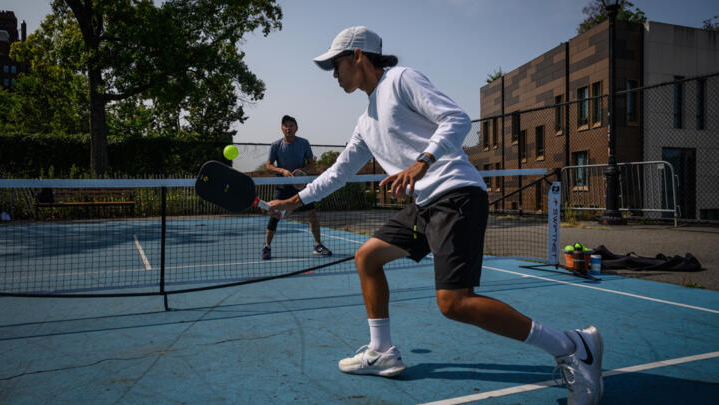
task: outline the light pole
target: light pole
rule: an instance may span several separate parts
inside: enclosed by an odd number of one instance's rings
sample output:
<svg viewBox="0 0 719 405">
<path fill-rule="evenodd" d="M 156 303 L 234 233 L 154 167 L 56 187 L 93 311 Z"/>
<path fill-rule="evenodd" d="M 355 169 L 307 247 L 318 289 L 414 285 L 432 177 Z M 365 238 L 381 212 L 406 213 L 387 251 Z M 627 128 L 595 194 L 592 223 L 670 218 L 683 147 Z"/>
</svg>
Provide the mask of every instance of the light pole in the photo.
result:
<svg viewBox="0 0 719 405">
<path fill-rule="evenodd" d="M 616 164 L 615 151 L 616 126 L 615 79 L 615 57 L 614 52 L 616 16 L 623 0 L 602 0 L 605 9 L 609 20 L 609 97 L 608 101 L 609 105 L 608 112 L 608 165 L 605 173 L 606 179 L 606 209 L 603 215 L 600 219 L 600 223 L 611 225 L 626 224 L 626 220 L 622 216 L 618 208 L 618 178 L 619 172 Z"/>
</svg>

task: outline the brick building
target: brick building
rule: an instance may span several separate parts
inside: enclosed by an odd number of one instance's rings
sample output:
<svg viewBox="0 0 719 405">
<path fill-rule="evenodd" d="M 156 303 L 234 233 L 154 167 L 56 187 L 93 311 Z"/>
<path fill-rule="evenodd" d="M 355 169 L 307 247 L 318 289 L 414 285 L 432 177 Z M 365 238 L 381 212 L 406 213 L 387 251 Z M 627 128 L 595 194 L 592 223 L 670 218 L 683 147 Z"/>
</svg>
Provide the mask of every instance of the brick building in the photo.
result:
<svg viewBox="0 0 719 405">
<path fill-rule="evenodd" d="M 13 61 L 9 56 L 11 44 L 17 41 L 24 41 L 26 38 L 26 24 L 23 20 L 21 24 L 21 34 L 18 35 L 17 19 L 12 11 L 0 11 L 0 84 L 3 88 L 10 89 L 14 86 L 15 78 L 19 73 L 26 72 L 27 68 L 26 64 Z"/>
<path fill-rule="evenodd" d="M 464 145 L 471 160 L 479 170 L 527 168 L 559 168 L 574 165 L 607 164 L 608 157 L 609 24 L 605 21 L 480 88 L 481 117 L 473 129 L 479 136 L 476 145 Z M 671 160 L 671 156 L 681 153 L 684 166 L 694 168 L 687 160 L 695 160 L 695 149 L 717 150 L 716 123 L 712 116 L 711 98 L 705 95 L 716 93 L 716 80 L 675 86 L 673 96 L 631 90 L 662 82 L 719 72 L 719 32 L 652 22 L 641 24 L 617 21 L 614 44 L 616 105 L 615 130 L 615 155 L 618 162 L 633 162 L 650 160 Z M 542 189 L 523 191 L 510 208 L 539 211 L 543 208 Z M 707 111 L 700 126 L 704 132 L 685 142 L 681 136 L 671 136 L 678 131 L 699 131 L 691 120 L 698 115 L 692 105 L 698 103 Z M 487 182 L 491 192 L 505 194 L 522 185 L 518 182 L 500 184 L 498 179 Z M 592 184 L 592 178 L 577 179 L 572 191 L 583 192 Z M 672 117 L 678 115 L 685 118 L 684 127 L 677 123 L 670 132 Z M 669 125 L 661 126 L 657 113 L 665 110 Z M 692 202 L 684 208 L 684 213 L 695 213 Z M 703 189 L 714 192 L 719 188 L 718 184 Z M 697 98 L 697 90 L 706 98 L 706 103 Z M 706 165 L 713 161 L 706 155 Z M 684 178 L 693 178 L 695 174 L 691 173 Z"/>
<path fill-rule="evenodd" d="M 604 22 L 558 46 L 480 89 L 481 109 L 481 131 L 480 144 L 468 150 L 471 160 L 481 169 L 488 164 L 493 168 L 498 164 L 504 168 L 552 168 L 575 164 L 606 163 L 608 154 L 607 141 L 607 102 L 599 96 L 607 94 L 609 77 L 609 41 L 608 22 Z M 616 27 L 616 71 L 615 88 L 619 91 L 631 86 L 641 85 L 642 73 L 642 25 L 618 21 Z M 641 160 L 641 147 L 638 122 L 617 122 L 617 152 L 619 161 Z M 626 108 L 621 101 L 617 99 L 617 109 Z M 583 99 L 582 103 L 572 103 Z"/>
</svg>

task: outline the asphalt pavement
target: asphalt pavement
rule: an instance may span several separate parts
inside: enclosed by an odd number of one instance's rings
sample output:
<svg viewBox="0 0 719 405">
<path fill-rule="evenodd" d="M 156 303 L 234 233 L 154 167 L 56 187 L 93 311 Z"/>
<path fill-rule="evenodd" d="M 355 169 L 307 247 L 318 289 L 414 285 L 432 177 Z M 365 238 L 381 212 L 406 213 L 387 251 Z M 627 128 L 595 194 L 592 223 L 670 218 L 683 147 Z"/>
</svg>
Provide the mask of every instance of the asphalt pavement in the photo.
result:
<svg viewBox="0 0 719 405">
<path fill-rule="evenodd" d="M 686 253 L 690 253 L 697 258 L 704 269 L 698 272 L 645 271 L 629 270 L 617 270 L 612 272 L 620 275 L 670 283 L 695 288 L 702 288 L 719 291 L 719 227 L 700 225 L 681 225 L 676 228 L 670 225 L 651 225 L 635 224 L 607 226 L 592 222 L 581 222 L 576 225 L 562 226 L 560 233 L 561 247 L 579 242 L 590 248 L 594 248 L 603 245 L 613 253 L 622 255 L 633 252 L 640 256 L 653 257 L 660 253 L 670 257 L 677 255 L 684 257 Z"/>
</svg>

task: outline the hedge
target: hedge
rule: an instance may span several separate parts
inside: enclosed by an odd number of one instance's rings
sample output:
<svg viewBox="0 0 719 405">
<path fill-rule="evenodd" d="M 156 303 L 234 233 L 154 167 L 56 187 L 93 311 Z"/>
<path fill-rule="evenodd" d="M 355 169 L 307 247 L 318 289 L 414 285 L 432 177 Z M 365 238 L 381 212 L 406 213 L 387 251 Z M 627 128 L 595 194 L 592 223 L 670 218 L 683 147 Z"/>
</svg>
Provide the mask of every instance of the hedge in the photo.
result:
<svg viewBox="0 0 719 405">
<path fill-rule="evenodd" d="M 88 177 L 90 173 L 90 135 L 16 134 L 0 134 L 0 177 L 7 178 L 79 178 Z M 228 142 L 173 138 L 167 137 L 149 137 L 143 138 L 108 139 L 109 166 L 107 175 L 111 177 L 118 176 L 131 176 L 194 175 L 202 163 L 211 159 L 225 161 L 221 151 Z"/>
</svg>

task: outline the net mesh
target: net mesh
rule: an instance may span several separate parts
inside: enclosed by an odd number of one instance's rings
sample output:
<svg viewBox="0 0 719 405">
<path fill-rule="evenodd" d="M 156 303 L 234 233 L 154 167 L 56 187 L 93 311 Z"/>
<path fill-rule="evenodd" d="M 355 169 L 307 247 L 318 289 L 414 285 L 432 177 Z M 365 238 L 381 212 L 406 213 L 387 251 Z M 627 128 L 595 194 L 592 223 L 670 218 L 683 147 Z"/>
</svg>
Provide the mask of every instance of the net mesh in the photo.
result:
<svg viewBox="0 0 719 405">
<path fill-rule="evenodd" d="M 169 180 L 4 180 L 0 189 L 0 207 L 12 220 L 0 222 L 0 294 L 77 295 L 83 293 L 117 295 L 119 290 L 131 289 L 143 293 L 180 292 L 200 286 L 215 286 L 320 268 L 322 272 L 356 272 L 352 258 L 356 249 L 408 202 L 398 202 L 377 186 L 379 181 L 354 181 L 315 204 L 322 243 L 334 254 L 326 256 L 314 252 L 315 240 L 311 226 L 312 212 L 296 212 L 280 221 L 271 244 L 271 260 L 261 259 L 269 218 L 256 207 L 234 216 L 195 195 L 194 179 Z M 542 259 L 546 254 L 546 219 L 495 203 L 492 207 L 485 243 L 485 254 L 500 256 L 521 256 Z M 264 179 L 256 179 L 258 196 L 266 200 L 274 199 L 276 184 L 261 184 Z M 387 268 L 415 266 L 411 259 L 401 259 L 388 264 Z M 419 263 L 432 264 L 431 254 Z"/>
</svg>

